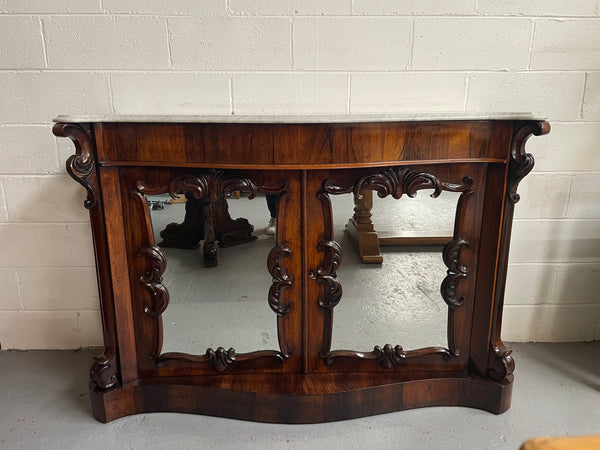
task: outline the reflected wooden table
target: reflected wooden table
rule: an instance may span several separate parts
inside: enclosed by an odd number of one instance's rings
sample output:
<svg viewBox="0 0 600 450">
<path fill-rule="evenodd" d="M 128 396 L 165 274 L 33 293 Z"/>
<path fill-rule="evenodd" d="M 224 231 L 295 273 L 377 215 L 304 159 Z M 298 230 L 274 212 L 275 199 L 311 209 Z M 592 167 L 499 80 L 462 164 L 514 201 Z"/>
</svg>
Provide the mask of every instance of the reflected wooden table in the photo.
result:
<svg viewBox="0 0 600 450">
<path fill-rule="evenodd" d="M 265 422 L 298 423 L 326 422 L 419 407 L 439 405 L 470 406 L 502 414 L 510 406 L 514 361 L 500 338 L 504 291 L 513 213 L 519 181 L 533 168 L 533 157 L 524 151 L 528 137 L 548 133 L 549 124 L 529 115 L 497 115 L 493 117 L 429 116 L 163 116 L 57 117 L 54 135 L 72 138 L 77 151 L 67 162 L 68 173 L 88 191 L 85 206 L 89 210 L 98 274 L 105 351 L 91 365 L 90 392 L 94 417 L 104 422 L 130 414 L 159 411 L 189 412 Z M 212 207 L 236 190 L 248 198 L 260 193 L 279 194 L 278 224 L 273 247 L 265 263 L 272 280 L 266 299 L 277 327 L 279 347 L 239 353 L 227 346 L 197 350 L 196 354 L 162 353 L 162 314 L 169 306 L 169 293 L 161 279 L 167 263 L 152 230 L 146 195 L 183 193 Z M 453 233 L 442 254 L 447 270 L 440 288 L 440 300 L 447 308 L 447 345 L 406 350 L 400 342 L 373 342 L 371 349 L 332 349 L 335 306 L 345 297 L 336 273 L 342 262 L 341 246 L 334 239 L 331 197 L 347 193 L 364 200 L 372 190 L 382 197 L 414 197 L 422 190 L 435 197 L 451 191 L 459 194 Z M 227 327 L 228 316 L 220 318 Z"/>
<path fill-rule="evenodd" d="M 191 192 L 186 192 L 185 217 L 181 223 L 174 222 L 167 225 L 160 233 L 162 240 L 158 243 L 159 247 L 195 250 L 199 247 L 201 241 L 203 241 L 203 266 L 212 268 L 218 264 L 218 258 L 217 245 L 223 248 L 254 241 L 258 238 L 252 235 L 254 227 L 244 218 L 231 219 L 226 197 L 213 202 L 202 198 L 197 200 Z"/>
<path fill-rule="evenodd" d="M 373 195 L 372 190 L 366 190 L 359 196 L 354 197 L 354 213 L 345 227 L 351 241 L 356 249 L 361 262 L 367 264 L 380 264 L 384 261 L 380 251 L 381 246 L 407 245 L 411 246 L 434 245 L 444 245 L 452 240 L 452 232 L 417 230 L 400 230 L 388 231 L 376 230 L 372 221 Z"/>
</svg>

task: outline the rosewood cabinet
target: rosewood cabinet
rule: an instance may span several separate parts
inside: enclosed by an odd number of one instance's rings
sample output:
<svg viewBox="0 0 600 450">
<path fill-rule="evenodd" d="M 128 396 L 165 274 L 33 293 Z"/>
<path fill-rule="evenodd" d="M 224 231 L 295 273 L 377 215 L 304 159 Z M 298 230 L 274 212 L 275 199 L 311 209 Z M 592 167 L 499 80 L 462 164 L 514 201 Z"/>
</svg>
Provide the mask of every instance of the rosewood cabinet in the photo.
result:
<svg viewBox="0 0 600 450">
<path fill-rule="evenodd" d="M 533 157 L 523 149 L 529 136 L 549 133 L 549 123 L 527 115 L 500 115 L 495 117 L 283 116 L 173 116 L 57 117 L 53 133 L 74 140 L 76 151 L 66 164 L 70 175 L 88 191 L 85 206 L 89 210 L 96 257 L 105 348 L 92 364 L 90 388 L 94 416 L 103 423 L 130 414 L 158 411 L 187 412 L 267 422 L 298 423 L 326 422 L 433 405 L 469 406 L 500 414 L 509 408 L 515 363 L 500 337 L 504 289 L 513 214 L 519 181 L 533 168 Z M 238 353 L 225 342 L 222 347 L 203 349 L 195 354 L 163 351 L 163 315 L 169 308 L 169 293 L 162 280 L 166 262 L 163 250 L 157 246 L 145 196 L 156 194 L 186 195 L 215 204 L 237 191 L 251 197 L 264 192 L 280 194 L 277 232 L 264 267 L 272 280 L 265 296 L 277 333 L 277 348 Z M 414 197 L 420 190 L 435 197 L 452 191 L 458 196 L 453 235 L 442 251 L 445 268 L 438 298 L 447 315 L 445 345 L 404 349 L 401 342 L 373 342 L 369 348 L 341 349 L 331 347 L 336 308 L 345 298 L 337 273 L 343 264 L 340 245 L 334 238 L 331 203 L 335 196 L 348 192 L 358 198 L 370 190 L 380 197 Z"/>
</svg>

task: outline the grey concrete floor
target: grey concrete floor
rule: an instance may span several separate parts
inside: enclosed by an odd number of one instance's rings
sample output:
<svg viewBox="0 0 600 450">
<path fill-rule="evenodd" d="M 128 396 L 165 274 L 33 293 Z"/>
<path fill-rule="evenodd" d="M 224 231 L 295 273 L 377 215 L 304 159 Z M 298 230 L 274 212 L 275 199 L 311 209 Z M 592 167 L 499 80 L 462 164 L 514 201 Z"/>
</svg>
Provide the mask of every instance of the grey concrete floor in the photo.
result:
<svg viewBox="0 0 600 450">
<path fill-rule="evenodd" d="M 171 413 L 144 414 L 122 418 L 107 424 L 101 424 L 92 417 L 87 387 L 88 371 L 94 350 L 60 351 L 0 352 L 0 449 L 239 449 L 243 448 L 272 449 L 288 448 L 317 449 L 516 449 L 527 439 L 538 436 L 600 434 L 600 342 L 562 344 L 513 344 L 516 367 L 512 406 L 506 413 L 498 416 L 474 409 L 454 407 L 432 407 L 326 424 L 302 425 L 263 424 L 211 417 Z"/>
</svg>

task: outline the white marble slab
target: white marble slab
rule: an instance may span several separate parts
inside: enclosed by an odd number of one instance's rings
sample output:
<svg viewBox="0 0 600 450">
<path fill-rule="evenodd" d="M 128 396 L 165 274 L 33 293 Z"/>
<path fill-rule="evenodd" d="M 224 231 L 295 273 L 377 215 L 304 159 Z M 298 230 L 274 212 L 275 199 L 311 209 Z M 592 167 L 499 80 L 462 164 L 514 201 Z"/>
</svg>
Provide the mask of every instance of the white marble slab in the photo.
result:
<svg viewBox="0 0 600 450">
<path fill-rule="evenodd" d="M 157 123 L 263 123 L 267 124 L 276 123 L 289 124 L 300 123 L 345 123 L 427 121 L 463 121 L 486 120 L 545 120 L 543 116 L 535 113 L 517 112 L 507 112 L 505 113 L 492 113 L 488 114 L 482 113 L 449 113 L 389 114 L 349 115 L 217 115 L 60 115 L 52 120 L 62 123 L 95 123 L 102 122 Z"/>
</svg>

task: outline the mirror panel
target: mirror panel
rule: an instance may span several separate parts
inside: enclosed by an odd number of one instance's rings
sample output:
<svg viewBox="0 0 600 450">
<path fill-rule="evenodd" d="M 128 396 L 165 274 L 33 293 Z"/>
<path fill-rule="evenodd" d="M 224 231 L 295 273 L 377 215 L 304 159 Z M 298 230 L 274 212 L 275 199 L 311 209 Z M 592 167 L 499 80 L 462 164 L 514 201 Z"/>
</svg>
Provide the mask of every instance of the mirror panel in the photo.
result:
<svg viewBox="0 0 600 450">
<path fill-rule="evenodd" d="M 170 295 L 169 305 L 162 314 L 163 332 L 162 353 L 176 352 L 197 355 L 204 354 L 208 348 L 233 348 L 237 354 L 266 349 L 279 350 L 277 331 L 277 316 L 269 306 L 268 295 L 272 280 L 267 268 L 267 258 L 275 243 L 274 236 L 264 234 L 270 216 L 264 193 L 251 200 L 244 198 L 230 198 L 226 201 L 231 218 L 246 218 L 254 227 L 253 240 L 224 248 L 216 247 L 218 263 L 215 267 L 206 267 L 206 259 L 203 254 L 203 240 L 196 249 L 174 248 L 160 244 L 170 242 L 172 233 L 165 235 L 165 230 L 171 223 L 182 224 L 186 215 L 186 203 L 174 202 L 168 194 L 160 195 L 147 195 L 155 240 L 166 257 L 167 264 L 162 283 L 168 290 Z M 217 237 L 217 241 L 224 242 L 228 237 Z M 201 227 L 196 227 L 202 236 Z"/>
<path fill-rule="evenodd" d="M 444 245 L 402 245 L 380 246 L 384 264 L 362 264 L 357 252 L 344 228 L 354 208 L 354 198 L 352 193 L 331 196 L 334 220 L 335 238 L 342 246 L 343 258 L 337 274 L 343 289 L 343 295 L 334 312 L 331 350 L 371 351 L 376 345 L 382 347 L 387 344 L 400 345 L 405 350 L 414 350 L 429 347 L 448 347 L 447 329 L 448 307 L 440 293 L 440 288 L 448 269 L 441 258 Z M 376 231 L 382 235 L 422 234 L 445 237 L 449 243 L 452 237 L 459 192 L 444 192 L 437 198 L 430 197 L 430 191 L 419 192 L 416 199 L 404 195 L 399 200 L 389 196 L 381 199 L 373 192 L 372 220 Z"/>
</svg>

